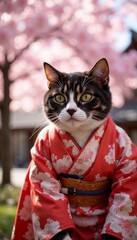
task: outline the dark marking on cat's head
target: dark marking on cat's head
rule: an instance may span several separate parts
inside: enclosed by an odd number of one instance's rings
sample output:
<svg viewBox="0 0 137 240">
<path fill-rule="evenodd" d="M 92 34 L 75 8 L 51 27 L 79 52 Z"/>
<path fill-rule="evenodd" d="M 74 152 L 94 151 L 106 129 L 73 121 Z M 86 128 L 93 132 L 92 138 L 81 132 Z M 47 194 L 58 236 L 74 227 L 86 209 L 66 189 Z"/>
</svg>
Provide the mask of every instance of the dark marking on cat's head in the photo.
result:
<svg viewBox="0 0 137 240">
<path fill-rule="evenodd" d="M 45 113 L 50 121 L 56 123 L 59 121 L 58 117 L 61 112 L 66 108 L 68 112 L 67 105 L 69 103 L 71 94 L 73 94 L 74 98 L 74 102 L 76 103 L 78 109 L 80 109 L 86 113 L 87 117 L 92 116 L 92 119 L 99 121 L 105 119 L 110 111 L 111 105 L 111 94 L 109 88 L 109 66 L 107 61 L 104 57 L 97 62 L 91 70 L 83 72 L 65 73 L 59 71 L 47 63 L 44 63 L 44 68 L 48 83 L 49 89 L 45 95 L 44 100 Z M 84 101 L 83 94 L 87 93 L 91 95 L 89 101 Z M 60 101 L 56 101 L 56 97 L 59 93 Z"/>
</svg>

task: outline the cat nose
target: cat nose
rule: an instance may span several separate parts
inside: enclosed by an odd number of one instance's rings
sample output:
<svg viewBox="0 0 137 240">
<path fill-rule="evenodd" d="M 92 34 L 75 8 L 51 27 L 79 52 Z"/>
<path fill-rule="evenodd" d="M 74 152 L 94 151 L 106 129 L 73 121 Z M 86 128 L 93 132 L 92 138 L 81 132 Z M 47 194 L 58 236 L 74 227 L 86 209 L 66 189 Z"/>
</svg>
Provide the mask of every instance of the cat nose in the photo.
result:
<svg viewBox="0 0 137 240">
<path fill-rule="evenodd" d="M 78 110 L 75 109 L 68 109 L 67 111 L 71 116 Z"/>
</svg>

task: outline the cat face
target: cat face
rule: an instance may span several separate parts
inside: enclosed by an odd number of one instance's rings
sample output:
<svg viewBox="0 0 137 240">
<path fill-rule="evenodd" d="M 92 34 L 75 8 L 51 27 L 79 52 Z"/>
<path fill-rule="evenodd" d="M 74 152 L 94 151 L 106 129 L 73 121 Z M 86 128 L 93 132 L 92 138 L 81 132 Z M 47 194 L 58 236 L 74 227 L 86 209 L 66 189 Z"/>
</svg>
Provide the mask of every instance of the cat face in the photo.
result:
<svg viewBox="0 0 137 240">
<path fill-rule="evenodd" d="M 58 127 L 62 129 L 67 131 L 88 126 L 97 124 L 98 125 L 106 118 L 110 110 L 111 106 L 111 95 L 108 84 L 109 80 L 109 69 L 108 64 L 106 59 L 100 59 L 90 71 L 86 72 L 77 72 L 68 74 L 60 72 L 50 65 L 48 63 L 44 63 L 44 67 L 46 75 L 48 81 L 49 89 L 44 97 L 44 109 L 48 120 L 53 123 Z"/>
</svg>

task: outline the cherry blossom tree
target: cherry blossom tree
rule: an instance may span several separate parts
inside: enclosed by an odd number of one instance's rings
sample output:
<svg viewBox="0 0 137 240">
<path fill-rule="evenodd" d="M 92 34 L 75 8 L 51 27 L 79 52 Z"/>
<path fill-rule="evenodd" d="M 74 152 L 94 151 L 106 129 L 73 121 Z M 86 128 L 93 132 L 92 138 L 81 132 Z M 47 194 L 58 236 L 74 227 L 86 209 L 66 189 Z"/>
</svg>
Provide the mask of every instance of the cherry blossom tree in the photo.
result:
<svg viewBox="0 0 137 240">
<path fill-rule="evenodd" d="M 136 1 L 132 1 L 122 0 L 118 1 L 94 0 L 38 0 L 10 0 L 12 1 L 5 0 L 0 2 L 0 88 L 0 103 L 2 123 L 1 131 L 2 139 L 2 150 L 3 184 L 10 183 L 10 129 L 9 124 L 10 114 L 10 110 L 19 110 L 30 111 L 34 109 L 38 109 L 41 105 L 42 97 L 46 88 L 46 83 L 43 71 L 43 60 L 52 64 L 62 71 L 76 71 L 89 70 L 99 58 L 106 57 L 110 63 L 111 87 L 114 96 L 113 101 L 114 105 L 121 106 L 126 98 L 130 97 L 132 93 L 132 88 L 135 88 L 137 83 L 137 71 L 135 67 L 137 60 L 137 55 L 135 51 L 131 51 L 128 53 L 120 54 L 126 45 L 124 36 L 128 35 L 129 27 L 129 22 L 133 23 L 137 21 L 137 8 Z M 121 49 L 118 48 L 119 38 L 123 40 Z"/>
</svg>

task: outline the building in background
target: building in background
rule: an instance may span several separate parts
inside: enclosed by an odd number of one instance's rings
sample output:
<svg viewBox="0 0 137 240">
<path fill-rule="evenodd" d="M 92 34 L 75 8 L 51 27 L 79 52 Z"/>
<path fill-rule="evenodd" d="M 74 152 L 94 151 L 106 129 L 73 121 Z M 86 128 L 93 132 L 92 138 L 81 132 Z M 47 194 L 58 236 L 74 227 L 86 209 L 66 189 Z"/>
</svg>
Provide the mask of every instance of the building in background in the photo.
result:
<svg viewBox="0 0 137 240">
<path fill-rule="evenodd" d="M 112 116 L 114 120 L 115 120 L 117 124 L 124 128 L 135 144 L 137 145 L 137 86 L 133 91 L 133 95 L 132 99 L 125 101 L 124 107 L 123 105 L 122 108 L 118 109 L 117 108 L 113 108 L 112 112 Z M 131 41 L 129 45 L 125 50 L 124 52 L 128 52 L 133 49 L 137 51 L 137 32 L 133 31 L 135 30 L 130 30 L 131 34 Z M 136 65 L 137 67 L 137 62 Z"/>
<path fill-rule="evenodd" d="M 11 115 L 10 125 L 11 133 L 10 140 L 11 138 L 11 150 L 10 148 L 11 154 L 11 167 L 27 167 L 31 159 L 30 150 L 33 145 L 35 140 L 38 133 L 43 127 L 45 123 L 44 122 L 44 116 L 42 116 L 42 112 L 41 111 L 38 111 L 34 112 L 12 112 Z M 0 140 L 1 142 L 1 137 Z"/>
</svg>

